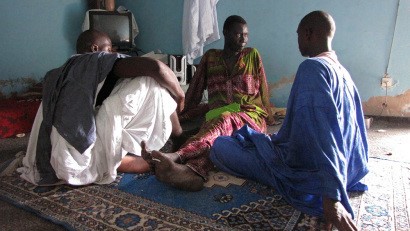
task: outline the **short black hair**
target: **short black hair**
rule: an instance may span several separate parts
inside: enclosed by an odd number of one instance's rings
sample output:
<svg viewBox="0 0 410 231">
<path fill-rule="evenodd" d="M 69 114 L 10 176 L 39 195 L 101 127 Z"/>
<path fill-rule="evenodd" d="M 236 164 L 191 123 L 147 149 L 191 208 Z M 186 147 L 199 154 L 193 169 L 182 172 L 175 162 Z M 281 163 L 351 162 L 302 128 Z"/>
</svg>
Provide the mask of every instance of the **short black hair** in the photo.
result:
<svg viewBox="0 0 410 231">
<path fill-rule="evenodd" d="M 107 38 L 109 39 L 108 35 L 105 33 L 94 29 L 90 29 L 85 31 L 80 34 L 77 40 L 76 47 L 77 53 L 82 54 L 82 53 L 91 52 L 90 47 L 95 43 L 96 43 L 103 38 Z"/>
<path fill-rule="evenodd" d="M 223 27 L 223 31 L 225 31 L 229 30 L 229 29 L 234 23 L 247 24 L 246 20 L 240 16 L 236 15 L 232 15 L 228 17 L 225 21 Z"/>
</svg>

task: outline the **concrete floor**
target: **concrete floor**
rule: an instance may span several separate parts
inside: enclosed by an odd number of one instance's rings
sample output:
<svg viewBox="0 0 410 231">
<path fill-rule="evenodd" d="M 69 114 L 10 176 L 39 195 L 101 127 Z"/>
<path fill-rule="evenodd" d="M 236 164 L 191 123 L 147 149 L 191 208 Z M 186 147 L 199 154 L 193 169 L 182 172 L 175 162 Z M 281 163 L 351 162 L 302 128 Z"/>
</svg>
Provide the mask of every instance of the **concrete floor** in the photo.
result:
<svg viewBox="0 0 410 231">
<path fill-rule="evenodd" d="M 380 117 L 378 118 L 374 118 L 369 130 L 368 129 L 369 152 L 369 157 L 374 158 L 386 159 L 401 162 L 410 163 L 410 119 L 406 118 L 386 118 Z M 39 217 L 32 213 L 18 208 L 6 202 L 0 200 L 0 230 L 6 231 L 7 230 L 13 231 L 24 230 L 36 231 L 53 230 L 65 230 L 60 226 L 52 223 Z M 19 151 L 25 150 L 28 140 L 28 135 L 24 137 L 18 138 L 0 139 L 0 163 L 1 163 L 11 158 Z M 280 127 L 280 125 L 269 128 L 269 132 L 277 131 Z"/>
</svg>

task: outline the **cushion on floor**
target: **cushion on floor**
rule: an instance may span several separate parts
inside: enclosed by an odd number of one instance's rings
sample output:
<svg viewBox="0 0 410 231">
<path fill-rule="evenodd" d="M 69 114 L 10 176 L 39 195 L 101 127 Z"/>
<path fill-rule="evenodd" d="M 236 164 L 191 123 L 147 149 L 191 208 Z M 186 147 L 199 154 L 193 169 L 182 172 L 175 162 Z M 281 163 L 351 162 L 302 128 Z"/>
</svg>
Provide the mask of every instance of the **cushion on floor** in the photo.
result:
<svg viewBox="0 0 410 231">
<path fill-rule="evenodd" d="M 41 101 L 42 100 L 36 99 L 25 100 L 13 99 L 2 99 L 0 102 L 0 138 L 6 138 L 15 136 L 18 134 L 27 133 L 31 131 L 32 125 L 39 106 Z"/>
</svg>

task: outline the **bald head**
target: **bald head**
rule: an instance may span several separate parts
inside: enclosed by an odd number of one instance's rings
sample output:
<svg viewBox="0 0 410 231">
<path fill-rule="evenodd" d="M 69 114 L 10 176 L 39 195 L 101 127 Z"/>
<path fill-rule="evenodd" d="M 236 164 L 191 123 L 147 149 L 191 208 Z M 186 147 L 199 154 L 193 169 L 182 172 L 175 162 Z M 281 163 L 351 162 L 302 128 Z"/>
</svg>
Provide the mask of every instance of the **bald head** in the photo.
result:
<svg viewBox="0 0 410 231">
<path fill-rule="evenodd" d="M 108 35 L 102 32 L 95 30 L 90 29 L 92 30 L 87 30 L 81 33 L 77 39 L 76 48 L 78 54 L 84 54 L 82 53 L 101 51 L 106 51 L 110 52 L 111 50 L 111 41 Z"/>
<path fill-rule="evenodd" d="M 331 15 L 323 11 L 313 11 L 305 16 L 301 21 L 298 27 L 302 27 L 309 28 L 316 32 L 320 35 L 326 37 L 333 38 L 336 28 L 335 23 Z"/>
<path fill-rule="evenodd" d="M 303 56 L 307 56 L 311 57 L 326 51 L 331 50 L 331 42 L 335 33 L 336 28 L 335 23 L 331 15 L 323 11 L 313 11 L 302 18 L 299 24 L 297 32 L 298 32 L 298 36 L 299 48 Z"/>
</svg>

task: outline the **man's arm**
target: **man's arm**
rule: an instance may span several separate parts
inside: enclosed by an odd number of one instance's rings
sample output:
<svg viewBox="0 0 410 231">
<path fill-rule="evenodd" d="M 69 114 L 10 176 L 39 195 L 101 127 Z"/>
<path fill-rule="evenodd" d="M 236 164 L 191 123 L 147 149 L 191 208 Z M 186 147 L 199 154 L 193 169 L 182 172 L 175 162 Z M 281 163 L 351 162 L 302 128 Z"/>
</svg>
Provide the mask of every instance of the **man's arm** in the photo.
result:
<svg viewBox="0 0 410 231">
<path fill-rule="evenodd" d="M 172 70 L 166 65 L 160 61 L 145 57 L 126 57 L 128 58 L 119 59 L 114 65 L 113 69 L 113 73 L 117 76 L 123 78 L 130 78 L 142 76 L 149 76 L 153 78 L 162 86 L 168 90 L 177 103 L 178 105 L 177 111 L 179 112 L 183 110 L 184 106 L 185 96 L 184 92 L 180 86 L 177 78 Z"/>
</svg>

